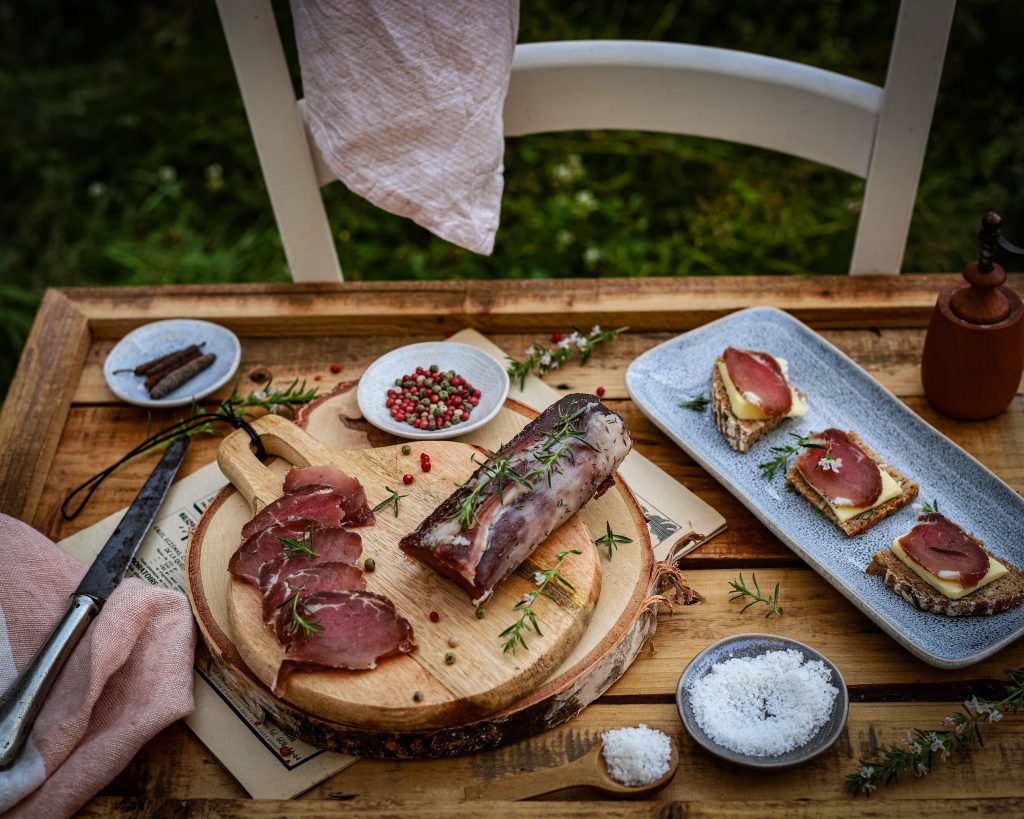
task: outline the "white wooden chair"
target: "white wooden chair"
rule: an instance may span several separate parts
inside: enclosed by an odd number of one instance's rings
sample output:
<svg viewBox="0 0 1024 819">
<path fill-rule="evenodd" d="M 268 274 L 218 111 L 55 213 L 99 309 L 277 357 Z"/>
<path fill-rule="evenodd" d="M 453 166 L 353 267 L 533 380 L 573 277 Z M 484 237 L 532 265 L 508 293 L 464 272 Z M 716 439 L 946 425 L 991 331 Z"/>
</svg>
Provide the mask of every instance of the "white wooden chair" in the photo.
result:
<svg viewBox="0 0 1024 819">
<path fill-rule="evenodd" d="M 821 163 L 867 179 L 850 269 L 851 274 L 896 274 L 900 270 L 956 0 L 902 0 L 884 88 L 806 65 L 748 53 L 686 44 L 630 41 L 571 41 L 517 45 L 510 87 L 504 111 L 507 136 L 579 129 L 623 129 L 657 131 L 710 137 L 767 148 Z M 335 179 L 322 160 L 304 125 L 303 104 L 294 94 L 270 0 L 216 0 L 290 269 L 295 281 L 341 281 L 342 274 L 319 188 Z"/>
</svg>

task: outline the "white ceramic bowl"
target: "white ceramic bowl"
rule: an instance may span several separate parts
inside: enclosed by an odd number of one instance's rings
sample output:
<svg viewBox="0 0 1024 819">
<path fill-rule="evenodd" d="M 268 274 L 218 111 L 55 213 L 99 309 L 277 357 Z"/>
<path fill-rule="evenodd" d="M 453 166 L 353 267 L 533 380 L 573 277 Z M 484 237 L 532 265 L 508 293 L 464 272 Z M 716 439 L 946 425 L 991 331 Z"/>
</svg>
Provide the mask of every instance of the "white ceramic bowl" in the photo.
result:
<svg viewBox="0 0 1024 819">
<path fill-rule="evenodd" d="M 365 371 L 358 384 L 357 401 L 364 418 L 379 429 L 399 437 L 412 440 L 434 440 L 458 437 L 489 422 L 500 410 L 509 392 L 509 378 L 503 365 L 490 355 L 469 345 L 453 342 L 424 342 L 401 347 L 380 357 Z M 396 379 L 415 371 L 416 367 L 426 367 L 435 363 L 441 371 L 453 370 L 481 392 L 480 402 L 472 411 L 469 421 L 433 431 L 418 429 L 406 423 L 394 420 L 386 406 L 387 390 L 393 388 Z"/>
<path fill-rule="evenodd" d="M 125 402 L 149 408 L 163 408 L 183 406 L 202 399 L 224 386 L 235 374 L 240 363 L 241 347 L 237 336 L 225 327 L 206 321 L 194 319 L 173 319 L 149 323 L 137 328 L 121 339 L 109 353 L 104 363 L 104 377 L 111 391 Z M 215 353 L 217 359 L 206 369 L 161 399 L 152 399 L 144 385 L 145 377 L 135 375 L 130 371 L 140 364 L 193 344 L 202 344 L 202 353 Z"/>
</svg>

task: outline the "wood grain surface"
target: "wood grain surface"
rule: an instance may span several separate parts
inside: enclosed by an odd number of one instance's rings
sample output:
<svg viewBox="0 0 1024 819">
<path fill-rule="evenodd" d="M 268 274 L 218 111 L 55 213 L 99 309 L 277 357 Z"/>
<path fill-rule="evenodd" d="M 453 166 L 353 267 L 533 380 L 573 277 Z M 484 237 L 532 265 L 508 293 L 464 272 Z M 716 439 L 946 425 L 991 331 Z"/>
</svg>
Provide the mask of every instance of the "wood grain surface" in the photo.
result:
<svg viewBox="0 0 1024 819">
<path fill-rule="evenodd" d="M 0 421 L 0 440 L 21 466 L 0 465 L 0 510 L 20 515 L 52 536 L 64 536 L 128 504 L 153 463 L 143 458 L 108 479 L 80 519 L 65 523 L 56 512 L 66 491 L 139 441 L 148 427 L 145 412 L 119 404 L 103 385 L 100 365 L 115 340 L 130 329 L 157 318 L 190 314 L 224 323 L 243 335 L 242 390 L 257 389 L 261 378 L 306 378 L 322 388 L 356 377 L 373 358 L 404 343 L 438 337 L 468 325 L 479 328 L 513 355 L 544 334 L 589 322 L 635 328 L 594 355 L 587 367 L 568 366 L 545 378 L 562 393 L 605 386 L 608 403 L 628 421 L 637 449 L 726 515 L 729 529 L 683 561 L 683 570 L 708 602 L 661 616 L 654 643 L 599 701 L 559 728 L 501 749 L 455 759 L 396 762 L 362 760 L 292 803 L 255 803 L 181 723 L 164 731 L 85 808 L 84 815 L 321 815 L 342 811 L 355 816 L 591 815 L 660 817 L 789 815 L 818 817 L 1024 813 L 1024 717 L 1009 717 L 985 730 L 985 745 L 941 764 L 930 777 L 911 778 L 855 800 L 843 791 L 843 776 L 883 745 L 899 741 L 910 727 L 934 728 L 971 693 L 992 694 L 1006 670 L 1024 665 L 1024 648 L 1018 643 L 979 665 L 954 672 L 929 668 L 900 649 L 770 535 L 765 528 L 638 413 L 625 396 L 623 373 L 632 357 L 681 331 L 742 307 L 766 303 L 791 311 L 849 354 L 910 407 L 1020 491 L 1024 486 L 1024 398 L 1019 392 L 1007 412 L 988 422 L 958 422 L 935 413 L 923 398 L 918 367 L 927 322 L 939 288 L 959 279 L 957 275 L 888 277 L 764 278 L 352 284 L 339 288 L 264 286 L 61 291 L 46 298 Z M 728 633 L 767 630 L 809 642 L 833 658 L 851 686 L 848 729 L 831 751 L 803 768 L 766 775 L 733 768 L 693 747 L 674 712 L 673 697 L 678 674 L 698 650 Z M 464 803 L 463 787 L 506 773 L 560 764 L 584 754 L 602 730 L 642 722 L 662 728 L 679 742 L 681 769 L 668 788 L 646 803 L 612 803 L 595 800 L 592 793 L 571 791 L 543 803 Z M 781 585 L 784 616 L 768 620 L 729 601 L 727 584 L 740 570 Z M 216 439 L 196 439 L 182 470 L 192 471 L 214 458 Z M 24 440 L 24 429 L 41 429 L 44 440 Z M 175 420 L 172 413 L 155 413 L 153 425 Z M 1019 291 L 1024 277 L 1014 273 L 1009 280 Z M 342 364 L 341 375 L 330 374 L 331 363 Z M 55 417 L 34 418 L 42 406 Z"/>
</svg>

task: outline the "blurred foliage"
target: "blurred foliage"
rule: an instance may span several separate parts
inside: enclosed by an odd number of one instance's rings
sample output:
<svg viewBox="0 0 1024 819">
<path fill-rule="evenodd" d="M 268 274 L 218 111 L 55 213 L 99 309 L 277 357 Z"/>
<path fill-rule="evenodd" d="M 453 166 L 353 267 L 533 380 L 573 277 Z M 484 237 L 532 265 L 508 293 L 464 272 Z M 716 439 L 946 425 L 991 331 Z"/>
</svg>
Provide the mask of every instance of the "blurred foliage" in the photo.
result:
<svg viewBox="0 0 1024 819">
<path fill-rule="evenodd" d="M 5 391 L 45 287 L 176 282 L 287 281 L 284 259 L 214 5 L 207 0 L 167 4 L 100 0 L 86 5 L 46 0 L 16 4 L 0 4 L 0 178 L 5 196 L 0 204 L 0 396 Z M 493 257 L 481 257 L 455 248 L 409 222 L 377 210 L 336 184 L 324 190 L 346 277 L 353 279 L 621 276 L 772 273 L 841 274 L 846 272 L 864 183 L 843 173 L 768 152 L 709 140 L 658 134 L 578 132 L 509 140 L 502 225 Z M 1024 210 L 1024 113 L 1019 102 L 1024 73 L 1018 42 L 1019 5 L 988 0 L 959 1 L 904 266 L 907 271 L 958 270 L 975 252 L 976 220 L 988 208 L 1000 211 L 1021 243 Z M 620 0 L 522 0 L 520 42 L 577 38 L 661 39 L 741 49 L 809 63 L 882 83 L 898 4 L 893 0 L 760 0 L 639 3 Z M 274 3 L 293 67 L 296 63 L 287 4 Z"/>
</svg>

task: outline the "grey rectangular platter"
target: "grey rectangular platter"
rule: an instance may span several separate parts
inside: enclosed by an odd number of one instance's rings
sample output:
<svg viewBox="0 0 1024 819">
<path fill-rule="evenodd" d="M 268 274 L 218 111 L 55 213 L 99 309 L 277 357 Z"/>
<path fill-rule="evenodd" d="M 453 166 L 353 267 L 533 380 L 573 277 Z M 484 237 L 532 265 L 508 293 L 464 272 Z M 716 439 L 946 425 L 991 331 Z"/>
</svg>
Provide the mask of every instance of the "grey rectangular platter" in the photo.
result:
<svg viewBox="0 0 1024 819">
<path fill-rule="evenodd" d="M 856 363 L 801 322 L 773 307 L 758 307 L 737 312 L 661 344 L 638 357 L 627 370 L 626 385 L 631 398 L 650 419 L 738 499 L 801 558 L 908 651 L 936 667 L 957 668 L 971 665 L 999 651 L 1024 634 L 1024 606 L 993 616 L 953 617 L 922 612 L 901 599 L 878 578 L 865 573 L 872 554 L 912 527 L 917 512 L 908 505 L 855 538 L 847 536 L 796 493 L 786 489 L 781 474 L 769 481 L 761 476 L 758 464 L 771 458 L 770 447 L 792 443 L 789 432 L 804 434 L 830 427 L 856 431 L 875 452 L 921 486 L 919 501 L 937 499 L 943 513 L 982 540 L 996 555 L 1024 568 L 1024 499 L 977 460 L 919 418 Z M 712 363 L 729 346 L 766 351 L 788 361 L 790 381 L 808 395 L 810 408 L 805 417 L 788 420 L 742 455 L 732 450 L 715 427 L 709 409 L 700 413 L 677 406 L 679 402 L 709 392 Z"/>
</svg>

